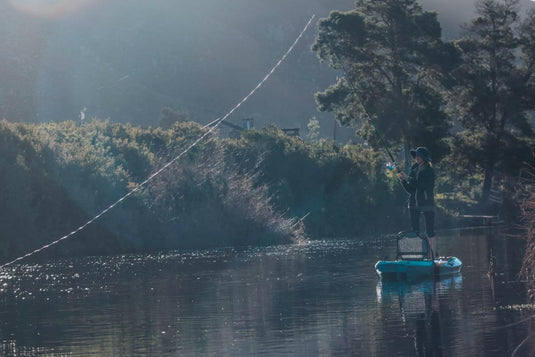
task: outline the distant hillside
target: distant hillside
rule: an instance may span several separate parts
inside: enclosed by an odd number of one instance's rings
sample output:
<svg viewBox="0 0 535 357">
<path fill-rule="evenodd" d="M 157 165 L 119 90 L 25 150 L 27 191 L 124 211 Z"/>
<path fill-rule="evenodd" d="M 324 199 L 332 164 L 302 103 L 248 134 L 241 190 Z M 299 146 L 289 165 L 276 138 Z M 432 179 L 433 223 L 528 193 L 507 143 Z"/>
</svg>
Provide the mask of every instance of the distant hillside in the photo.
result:
<svg viewBox="0 0 535 357">
<path fill-rule="evenodd" d="M 145 1 L 123 0 L 92 1 L 93 5 L 69 11 L 53 11 L 50 5 L 33 12 L 29 10 L 40 2 L 0 1 L 0 117 L 13 121 L 40 122 L 76 120 L 84 107 L 87 117 L 109 118 L 114 122 L 130 123 L 138 125 L 156 125 L 161 108 L 169 106 L 188 113 L 193 120 L 205 123 L 223 114 L 251 89 L 289 46 L 312 14 L 325 18 L 331 9 L 347 10 L 353 8 L 354 0 L 231 0 L 225 1 L 217 0 L 178 2 L 163 0 Z M 332 136 L 333 124 L 331 114 L 317 113 L 313 96 L 316 91 L 325 89 L 338 75 L 325 64 L 320 64 L 310 49 L 316 33 L 314 26 L 287 61 L 262 89 L 229 120 L 239 122 L 241 118 L 253 117 L 258 128 L 274 123 L 280 127 L 298 127 L 305 131 L 308 120 L 315 115 L 320 119 L 322 136 Z M 426 9 L 438 9 L 446 37 L 456 37 L 459 24 L 469 19 L 473 11 L 472 1 L 458 0 L 452 1 L 426 0 L 422 2 Z M 533 6 L 533 2 L 523 0 L 524 7 Z M 22 9 L 16 10 L 9 3 L 19 4 Z"/>
</svg>

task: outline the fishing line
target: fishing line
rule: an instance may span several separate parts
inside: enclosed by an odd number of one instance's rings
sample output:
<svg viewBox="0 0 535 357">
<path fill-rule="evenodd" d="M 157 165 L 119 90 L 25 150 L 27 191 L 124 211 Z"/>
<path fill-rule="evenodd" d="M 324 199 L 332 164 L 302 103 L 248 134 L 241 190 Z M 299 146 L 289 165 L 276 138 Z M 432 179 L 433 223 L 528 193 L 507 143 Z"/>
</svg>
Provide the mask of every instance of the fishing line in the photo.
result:
<svg viewBox="0 0 535 357">
<path fill-rule="evenodd" d="M 393 165 L 392 170 L 398 167 L 395 159 L 390 150 L 388 145 L 385 140 L 369 113 L 359 92 L 356 85 L 352 79 L 344 61 L 340 57 L 336 51 L 336 47 L 330 45 L 332 45 L 331 41 L 327 40 L 328 44 L 331 49 L 333 54 L 340 64 L 345 74 L 345 78 L 347 83 L 352 91 L 364 112 L 365 115 L 373 127 L 383 146 L 386 152 L 390 158 Z"/>
<path fill-rule="evenodd" d="M 360 104 L 368 120 L 372 125 L 374 127 L 375 131 L 386 151 L 392 161 L 394 168 L 397 167 L 396 161 L 390 150 L 388 145 L 384 139 L 383 135 L 381 133 L 375 123 L 372 119 L 363 102 L 362 98 L 357 90 L 356 86 L 351 78 L 348 70 L 344 63 L 339 57 L 333 49 L 333 52 L 338 59 L 340 63 L 342 68 L 346 75 L 345 78 L 350 87 Z"/>
<path fill-rule="evenodd" d="M 84 229 L 91 224 L 107 213 L 123 201 L 145 186 L 149 182 L 159 175 L 177 161 L 210 134 L 224 121 L 231 115 L 257 91 L 269 78 L 285 60 L 300 40 L 316 16 L 313 14 L 303 29 L 294 42 L 274 66 L 254 88 L 237 104 L 226 114 L 222 117 L 217 119 L 212 122 L 213 126 L 203 134 L 178 155 L 164 165 L 145 180 L 122 197 L 81 226 L 64 236 L 52 242 L 4 264 L 0 266 L 0 270 L 4 268 L 49 248 L 73 236 Z M 204 128 L 208 128 L 207 124 Z"/>
<path fill-rule="evenodd" d="M 342 67 L 346 73 L 346 79 L 350 85 L 350 86 L 357 97 L 365 113 L 368 118 L 368 121 L 371 123 L 375 130 L 378 137 L 383 145 L 393 164 L 396 165 L 396 161 L 389 148 L 383 136 L 372 119 L 367 110 L 359 93 L 358 93 L 356 88 L 353 82 L 350 78 L 344 63 L 342 61 Z"/>
</svg>

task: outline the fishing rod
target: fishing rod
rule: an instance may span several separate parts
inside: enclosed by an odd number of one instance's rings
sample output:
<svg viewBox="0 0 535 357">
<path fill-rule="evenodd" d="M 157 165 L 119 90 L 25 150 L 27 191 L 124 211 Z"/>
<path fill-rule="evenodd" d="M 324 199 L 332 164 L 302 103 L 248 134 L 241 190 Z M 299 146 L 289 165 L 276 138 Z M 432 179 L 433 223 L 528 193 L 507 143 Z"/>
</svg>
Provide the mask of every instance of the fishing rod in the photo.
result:
<svg viewBox="0 0 535 357">
<path fill-rule="evenodd" d="M 392 154 L 386 141 L 368 112 L 354 82 L 352 80 L 350 76 L 347 68 L 344 63 L 333 49 L 333 53 L 338 60 L 342 68 L 345 73 L 346 80 L 360 104 L 368 120 L 374 128 L 376 133 L 384 147 L 384 148 L 391 160 L 391 165 L 387 163 L 387 168 L 391 171 L 395 170 L 399 173 L 403 172 L 397 167 L 396 160 Z M 424 237 L 420 236 L 420 238 L 424 239 L 427 243 L 428 247 L 431 247 L 431 244 L 428 237 L 426 233 Z M 435 260 L 435 251 L 431 248 L 431 259 Z M 405 187 L 400 179 L 401 186 L 405 189 Z"/>
<path fill-rule="evenodd" d="M 360 104 L 367 118 L 368 122 L 372 125 L 386 152 L 391 160 L 392 166 L 386 166 L 391 170 L 395 169 L 398 171 L 397 167 L 397 163 L 388 145 L 380 131 L 367 110 L 363 100 L 357 89 L 355 84 L 353 81 L 345 64 L 341 59 L 336 52 L 334 48 L 331 47 L 332 52 L 337 59 L 341 66 L 343 71 L 344 71 L 346 80 L 350 88 Z"/>
</svg>

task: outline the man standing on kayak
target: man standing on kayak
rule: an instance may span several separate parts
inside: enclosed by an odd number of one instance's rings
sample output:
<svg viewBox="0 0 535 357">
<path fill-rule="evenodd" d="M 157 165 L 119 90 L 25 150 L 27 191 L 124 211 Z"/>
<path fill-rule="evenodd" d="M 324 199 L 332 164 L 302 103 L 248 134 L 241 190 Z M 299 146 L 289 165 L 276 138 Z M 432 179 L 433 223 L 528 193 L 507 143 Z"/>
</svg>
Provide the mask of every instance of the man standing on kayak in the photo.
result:
<svg viewBox="0 0 535 357">
<path fill-rule="evenodd" d="M 436 257 L 436 241 L 434 227 L 435 214 L 434 195 L 435 175 L 428 149 L 424 147 L 419 147 L 409 152 L 415 161 L 411 168 L 408 176 L 403 172 L 398 173 L 402 185 L 409 195 L 409 210 L 412 230 L 418 235 L 420 230 L 419 223 L 420 214 L 423 213 L 426 225 L 426 233 L 428 237 L 432 255 L 432 257 Z"/>
</svg>

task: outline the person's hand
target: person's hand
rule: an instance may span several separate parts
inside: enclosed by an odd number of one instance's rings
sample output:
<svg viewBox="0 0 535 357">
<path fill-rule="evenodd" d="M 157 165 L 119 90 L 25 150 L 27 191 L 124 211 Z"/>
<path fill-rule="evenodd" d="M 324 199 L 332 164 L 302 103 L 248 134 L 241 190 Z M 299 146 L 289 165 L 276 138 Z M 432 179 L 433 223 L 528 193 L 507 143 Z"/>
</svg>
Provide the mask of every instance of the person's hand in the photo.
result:
<svg viewBox="0 0 535 357">
<path fill-rule="evenodd" d="M 405 180 L 407 179 L 407 175 L 403 172 L 399 172 L 399 173 L 398 175 L 400 179 Z"/>
</svg>

